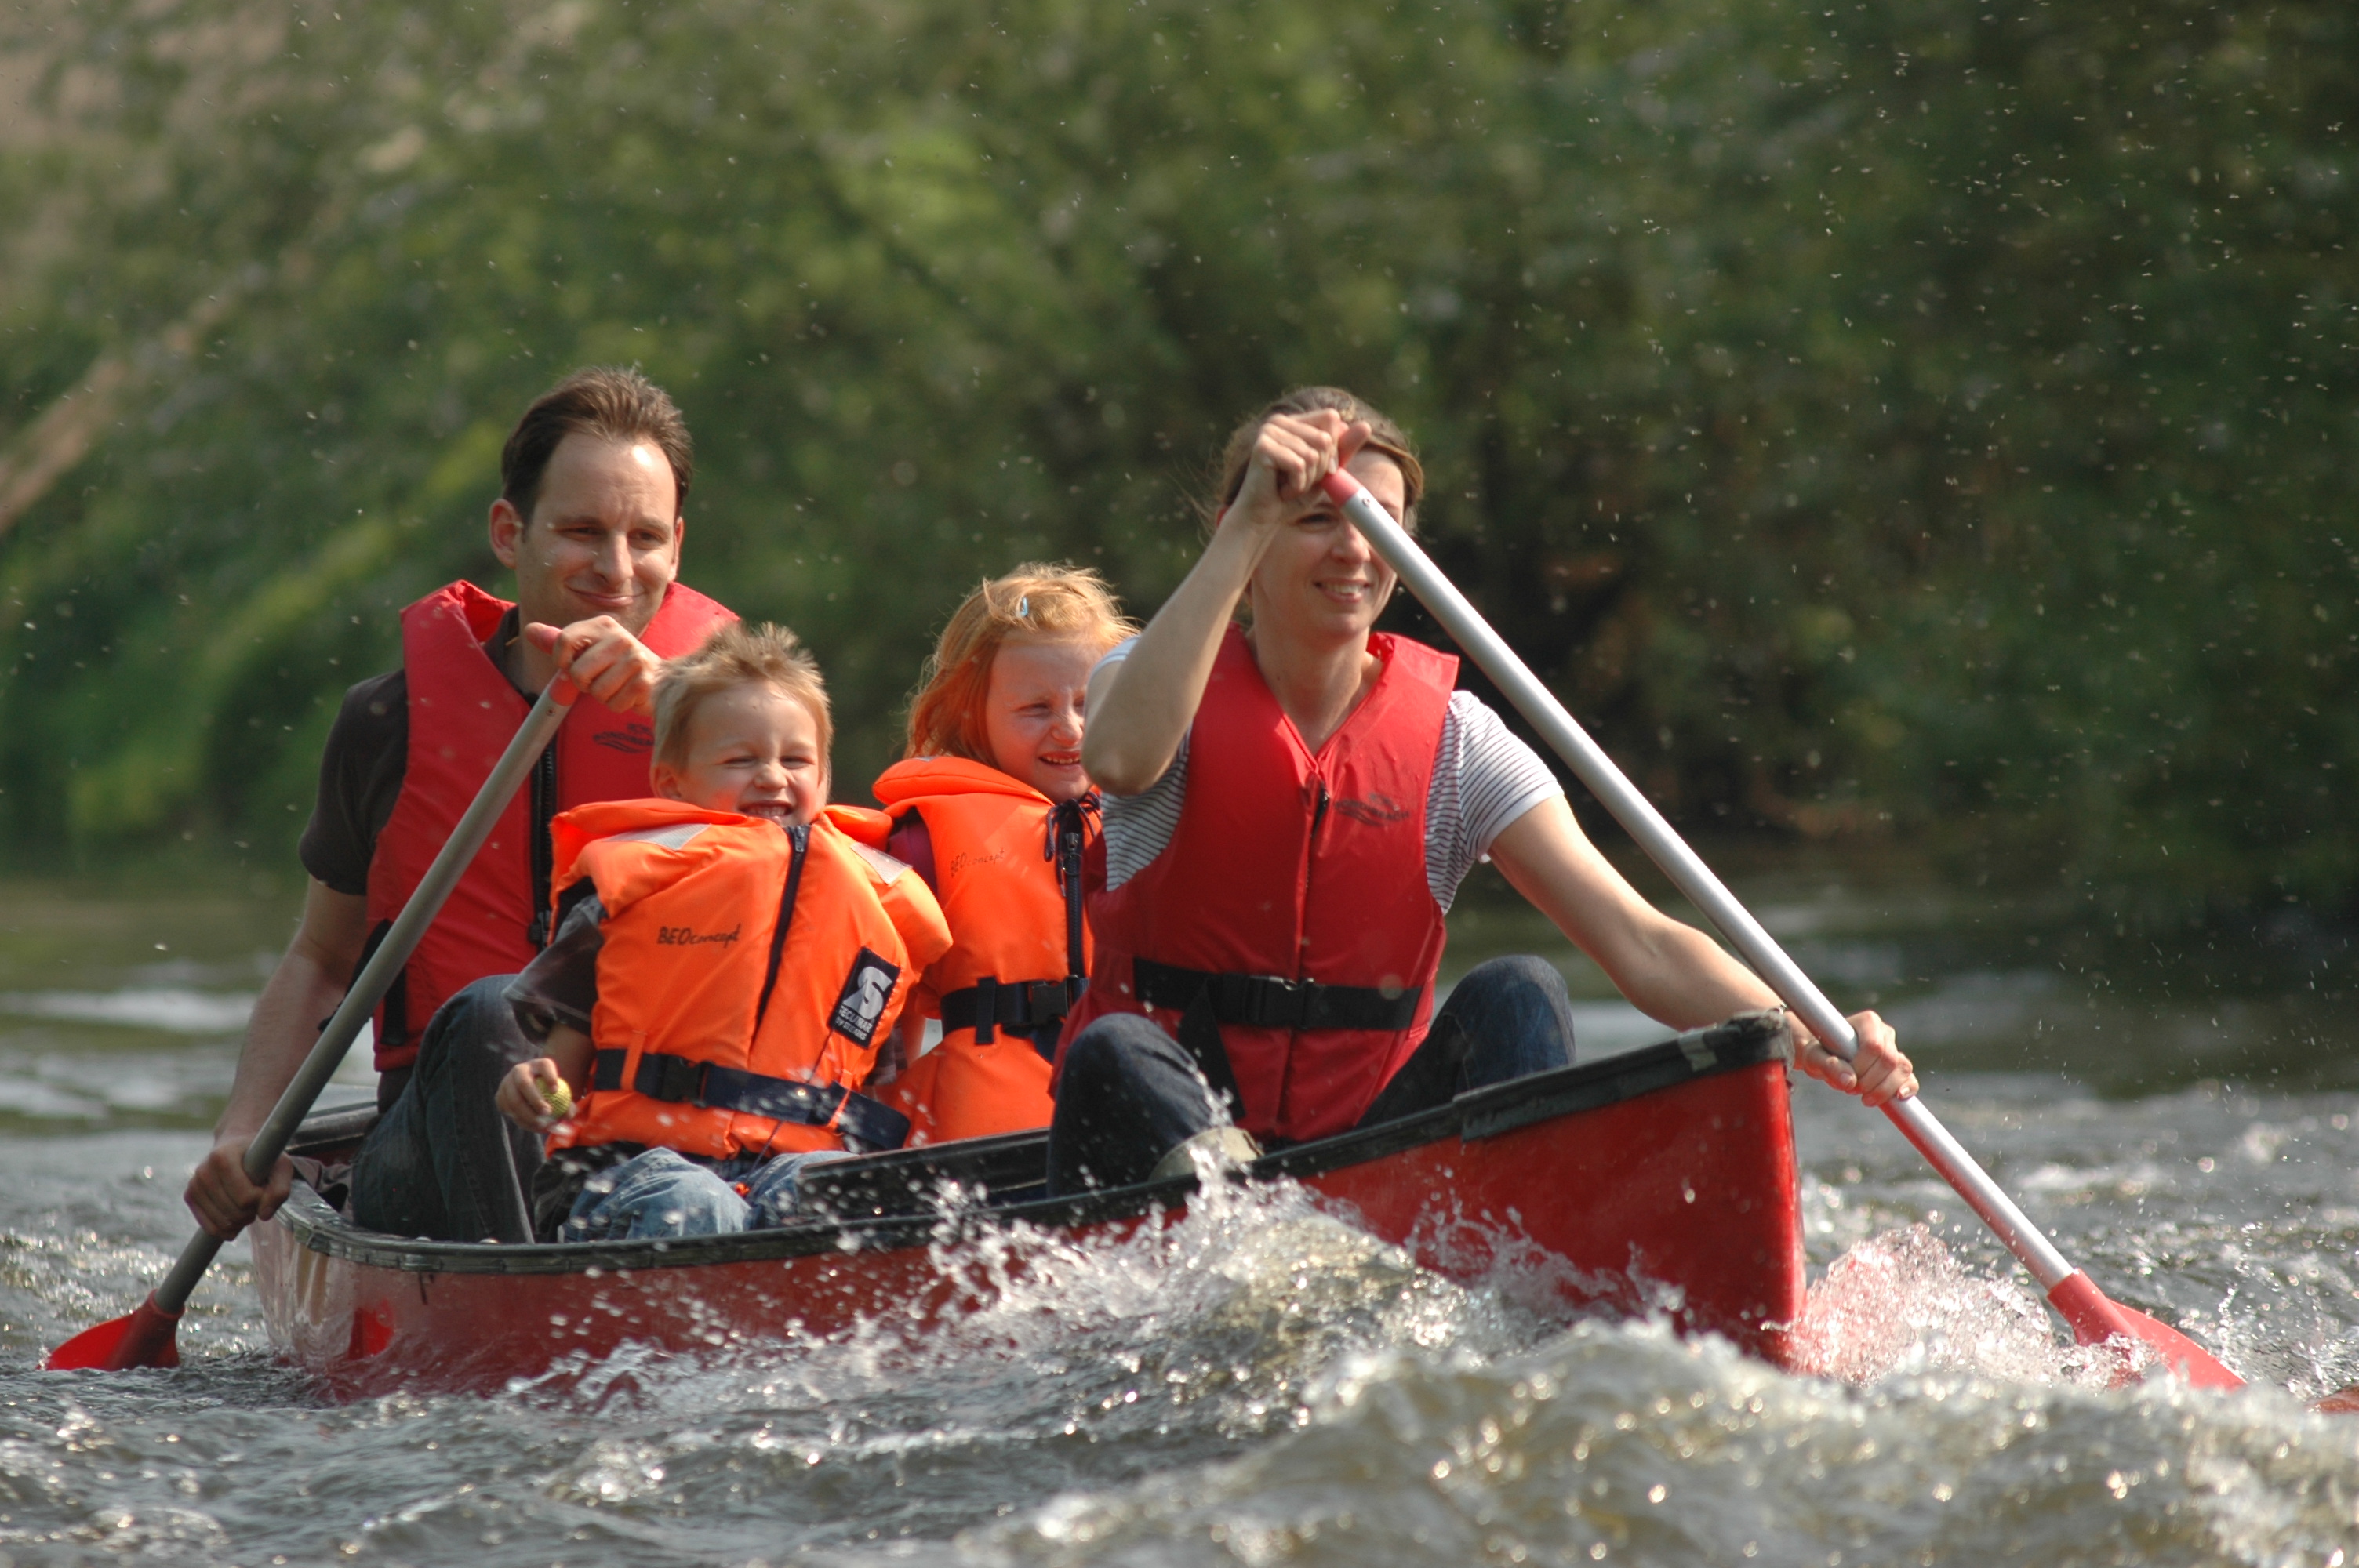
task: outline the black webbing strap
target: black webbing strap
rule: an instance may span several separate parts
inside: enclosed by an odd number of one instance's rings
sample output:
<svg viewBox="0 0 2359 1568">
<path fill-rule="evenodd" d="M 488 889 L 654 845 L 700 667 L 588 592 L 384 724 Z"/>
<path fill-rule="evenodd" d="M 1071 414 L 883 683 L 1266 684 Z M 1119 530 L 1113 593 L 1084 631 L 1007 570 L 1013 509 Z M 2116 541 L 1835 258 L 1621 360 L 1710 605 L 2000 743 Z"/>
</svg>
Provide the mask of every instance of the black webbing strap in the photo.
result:
<svg viewBox="0 0 2359 1568">
<path fill-rule="evenodd" d="M 1050 842 L 1046 847 L 1055 860 L 1067 921 L 1068 987 L 1071 999 L 1077 1001 L 1087 984 L 1083 862 L 1090 818 L 1102 811 L 1099 794 L 1093 789 L 1075 800 L 1058 804 L 1052 810 L 1049 825 Z"/>
<path fill-rule="evenodd" d="M 973 989 L 970 1009 L 978 1044 L 994 1044 L 998 1021 L 997 983 L 995 977 L 983 977 Z"/>
<path fill-rule="evenodd" d="M 529 779 L 530 817 L 528 858 L 533 913 L 527 936 L 536 950 L 545 948 L 554 933 L 550 903 L 554 860 L 552 822 L 558 811 L 557 747 L 553 741 L 537 761 Z"/>
<path fill-rule="evenodd" d="M 790 845 L 790 863 L 785 881 L 768 953 L 766 968 L 755 1017 L 754 1033 L 757 1037 L 781 968 L 782 957 L 798 896 L 799 883 L 808 857 L 810 832 L 809 826 L 799 826 L 788 829 Z"/>
<path fill-rule="evenodd" d="M 1004 1027 L 1029 1028 L 1061 1022 L 1071 1008 L 1066 980 L 1002 981 L 988 979 L 976 986 L 949 992 L 940 999 L 943 1029 L 983 1028 L 985 1017 L 981 1001 L 986 984 L 992 989 L 988 1022 Z"/>
<path fill-rule="evenodd" d="M 375 1050 L 383 1052 L 405 1044 L 408 1034 L 407 1017 L 407 964 L 397 974 L 380 1000 L 376 1023 Z M 394 925 L 390 919 L 378 922 L 369 932 L 353 973 L 355 979 L 364 971 Z M 317 1029 L 323 1033 L 334 1014 L 321 1020 Z"/>
<path fill-rule="evenodd" d="M 1034 1048 L 1053 1062 L 1057 1042 L 1052 1033 L 1044 1044 L 1039 1035 L 1061 1024 L 1079 995 L 1080 987 L 1071 980 L 1001 981 L 988 976 L 973 986 L 946 993 L 940 1000 L 940 1020 L 944 1031 L 973 1028 L 978 1044 L 993 1044 L 996 1028 L 1007 1028 L 1030 1036 Z"/>
<path fill-rule="evenodd" d="M 836 1085 L 776 1077 L 688 1057 L 658 1053 L 643 1053 L 630 1086 L 635 1092 L 657 1100 L 738 1112 L 836 1130 L 869 1150 L 898 1148 L 907 1141 L 909 1119 L 882 1103 Z M 621 1088 L 627 1052 L 603 1049 L 596 1054 L 592 1087 L 608 1090 Z"/>
<path fill-rule="evenodd" d="M 1233 1119 L 1244 1115 L 1244 1102 L 1220 1029 L 1220 1022 L 1207 989 L 1201 988 L 1186 1007 L 1177 1036 L 1179 1043 L 1194 1058 L 1214 1097 L 1223 1099 Z"/>
<path fill-rule="evenodd" d="M 1341 1029 L 1393 1032 L 1408 1029 L 1414 1023 L 1422 991 L 1409 989 L 1392 993 L 1372 987 L 1336 986 L 1234 972 L 1202 971 L 1133 958 L 1134 992 L 1143 1004 L 1186 1011 L 1203 1000 L 1218 1024 L 1296 1030 Z"/>
</svg>

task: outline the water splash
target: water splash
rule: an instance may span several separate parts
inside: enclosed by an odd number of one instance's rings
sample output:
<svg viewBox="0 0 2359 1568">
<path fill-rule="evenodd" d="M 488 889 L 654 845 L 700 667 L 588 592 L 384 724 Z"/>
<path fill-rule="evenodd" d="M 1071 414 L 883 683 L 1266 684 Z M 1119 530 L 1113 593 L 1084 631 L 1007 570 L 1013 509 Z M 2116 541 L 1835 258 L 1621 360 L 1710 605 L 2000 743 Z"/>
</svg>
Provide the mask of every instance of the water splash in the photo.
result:
<svg viewBox="0 0 2359 1568">
<path fill-rule="evenodd" d="M 946 1188 L 929 1256 L 935 1289 L 841 1333 L 816 1336 L 791 1325 L 758 1340 L 735 1336 L 690 1361 L 632 1346 L 598 1361 L 572 1360 L 511 1389 L 527 1400 L 647 1415 L 719 1408 L 868 1411 L 863 1437 L 904 1445 L 946 1423 L 1050 1440 L 1160 1438 L 1207 1426 L 1234 1440 L 1300 1423 L 1314 1385 L 1342 1357 L 1391 1345 L 1490 1355 L 1532 1341 L 1533 1322 L 1494 1291 L 1456 1285 L 1321 1208 L 1310 1192 L 1288 1181 L 1238 1184 L 1213 1178 L 1181 1208 L 1081 1233 L 978 1219 L 982 1195 Z M 902 1411 L 909 1389 L 929 1390 L 922 1411 Z M 1006 1402 L 1011 1382 L 1031 1391 L 1020 1411 Z M 826 1448 L 847 1435 L 832 1429 Z"/>
<path fill-rule="evenodd" d="M 2109 1351 L 2083 1349 L 2060 1340 L 2046 1308 L 2013 1279 L 1993 1279 L 1969 1271 L 1927 1226 L 1918 1225 L 1882 1233 L 1846 1250 L 1811 1287 L 1792 1336 L 1797 1368 L 1856 1385 L 1927 1371 L 1967 1372 L 2004 1382 L 2107 1387 L 2120 1364 Z"/>
</svg>

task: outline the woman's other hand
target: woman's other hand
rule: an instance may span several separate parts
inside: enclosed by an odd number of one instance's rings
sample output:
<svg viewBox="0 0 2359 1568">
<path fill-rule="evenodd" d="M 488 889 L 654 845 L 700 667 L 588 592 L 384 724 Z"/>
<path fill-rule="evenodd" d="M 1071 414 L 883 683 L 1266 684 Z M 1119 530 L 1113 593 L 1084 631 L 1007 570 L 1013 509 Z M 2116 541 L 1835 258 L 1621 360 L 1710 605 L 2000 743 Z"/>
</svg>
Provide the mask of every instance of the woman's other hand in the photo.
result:
<svg viewBox="0 0 2359 1568">
<path fill-rule="evenodd" d="M 1793 1020 L 1797 1065 L 1803 1072 L 1845 1093 L 1858 1095 L 1866 1108 L 1878 1108 L 1897 1098 L 1914 1098 L 1919 1087 L 1909 1059 L 1898 1050 L 1895 1031 L 1872 1010 L 1849 1018 L 1860 1045 L 1855 1058 L 1848 1065 L 1828 1049 L 1799 1018 Z"/>
</svg>

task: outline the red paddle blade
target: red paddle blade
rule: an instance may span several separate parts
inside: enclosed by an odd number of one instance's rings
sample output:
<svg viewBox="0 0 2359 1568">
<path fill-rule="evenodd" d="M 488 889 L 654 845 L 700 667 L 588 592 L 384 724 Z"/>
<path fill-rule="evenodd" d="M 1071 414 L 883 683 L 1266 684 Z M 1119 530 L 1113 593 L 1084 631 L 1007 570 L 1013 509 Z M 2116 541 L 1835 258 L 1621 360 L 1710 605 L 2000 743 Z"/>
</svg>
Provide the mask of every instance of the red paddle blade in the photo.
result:
<svg viewBox="0 0 2359 1568">
<path fill-rule="evenodd" d="M 2310 1408 L 2313 1413 L 2359 1415 L 2359 1385 L 2351 1385 L 2319 1400 Z"/>
<path fill-rule="evenodd" d="M 175 1334 L 179 1314 L 165 1314 L 151 1296 L 132 1314 L 103 1323 L 69 1339 L 51 1353 L 43 1365 L 50 1370 L 86 1369 L 120 1370 L 144 1367 L 172 1368 L 180 1365 Z"/>
<path fill-rule="evenodd" d="M 2175 1375 L 2196 1388 L 2226 1390 L 2243 1387 L 2245 1381 L 2190 1338 L 2148 1315 L 2123 1306 L 2104 1295 L 2083 1271 L 2076 1271 L 2049 1292 L 2049 1299 L 2072 1329 L 2077 1344 L 2097 1345 L 2118 1339 L 2141 1345 Z"/>
</svg>

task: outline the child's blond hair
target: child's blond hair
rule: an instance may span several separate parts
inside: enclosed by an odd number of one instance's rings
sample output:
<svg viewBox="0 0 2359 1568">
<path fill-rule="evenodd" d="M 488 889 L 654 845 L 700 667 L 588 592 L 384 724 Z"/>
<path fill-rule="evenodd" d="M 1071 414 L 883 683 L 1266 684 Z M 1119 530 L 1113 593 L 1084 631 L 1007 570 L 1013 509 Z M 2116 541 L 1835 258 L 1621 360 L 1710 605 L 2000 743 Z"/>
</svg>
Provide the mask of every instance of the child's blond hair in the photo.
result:
<svg viewBox="0 0 2359 1568">
<path fill-rule="evenodd" d="M 955 611 L 943 629 L 911 703 L 906 756 L 947 755 L 990 762 L 984 707 L 993 663 L 1001 648 L 1016 638 L 1086 640 L 1107 651 L 1139 629 L 1122 611 L 1105 580 L 1093 569 L 1032 562 L 981 584 Z"/>
<path fill-rule="evenodd" d="M 823 766 L 832 748 L 832 717 L 824 683 L 816 660 L 790 630 L 767 622 L 753 627 L 734 622 L 715 629 L 694 653 L 667 662 L 656 684 L 654 762 L 679 770 L 687 766 L 690 727 L 695 711 L 709 698 L 741 685 L 763 684 L 804 705 L 817 726 L 820 754 Z"/>
</svg>

